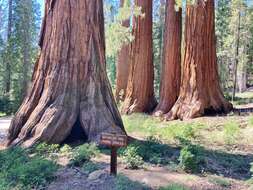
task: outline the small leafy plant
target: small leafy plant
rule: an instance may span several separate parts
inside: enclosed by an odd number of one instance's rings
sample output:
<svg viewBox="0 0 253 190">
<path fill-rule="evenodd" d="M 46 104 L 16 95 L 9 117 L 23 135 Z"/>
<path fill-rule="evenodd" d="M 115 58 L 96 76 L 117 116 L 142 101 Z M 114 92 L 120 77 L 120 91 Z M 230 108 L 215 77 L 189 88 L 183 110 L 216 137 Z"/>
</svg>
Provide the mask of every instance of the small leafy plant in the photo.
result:
<svg viewBox="0 0 253 190">
<path fill-rule="evenodd" d="M 197 145 L 194 145 L 188 140 L 182 138 L 178 140 L 180 140 L 180 143 L 182 147 L 178 161 L 180 166 L 184 171 L 189 172 L 195 173 L 200 171 L 200 165 L 204 163 L 204 159 L 202 154 L 203 150 L 203 148 Z"/>
<path fill-rule="evenodd" d="M 57 153 L 59 150 L 60 146 L 57 144 L 53 144 L 42 143 L 38 144 L 35 148 L 35 152 L 40 155 L 48 155 L 53 153 Z"/>
<path fill-rule="evenodd" d="M 91 143 L 93 144 L 84 144 L 74 149 L 73 154 L 73 156 L 70 162 L 71 165 L 77 166 L 81 166 L 86 162 L 87 162 L 92 158 L 99 154 L 99 151 L 96 145 L 97 144 Z"/>
<path fill-rule="evenodd" d="M 184 170 L 188 172 L 196 172 L 198 169 L 198 165 L 196 155 L 194 155 L 191 151 L 191 149 L 187 146 L 185 147 L 180 151 L 180 155 L 179 159 L 180 165 L 182 168 Z"/>
<path fill-rule="evenodd" d="M 240 129 L 238 123 L 234 122 L 229 122 L 225 124 L 224 129 L 224 135 L 225 143 L 229 145 L 236 143 L 236 141 L 239 135 Z"/>
<path fill-rule="evenodd" d="M 61 146 L 59 153 L 63 156 L 66 156 L 68 158 L 72 158 L 73 154 L 73 150 L 69 145 L 65 144 L 62 148 Z"/>
<path fill-rule="evenodd" d="M 132 145 L 128 146 L 124 151 L 123 154 L 123 158 L 125 165 L 126 163 L 126 168 L 133 169 L 137 169 L 141 167 L 142 167 L 143 163 L 144 163 L 142 157 L 141 158 L 138 154 L 138 148 L 134 146 L 130 146 Z"/>
</svg>

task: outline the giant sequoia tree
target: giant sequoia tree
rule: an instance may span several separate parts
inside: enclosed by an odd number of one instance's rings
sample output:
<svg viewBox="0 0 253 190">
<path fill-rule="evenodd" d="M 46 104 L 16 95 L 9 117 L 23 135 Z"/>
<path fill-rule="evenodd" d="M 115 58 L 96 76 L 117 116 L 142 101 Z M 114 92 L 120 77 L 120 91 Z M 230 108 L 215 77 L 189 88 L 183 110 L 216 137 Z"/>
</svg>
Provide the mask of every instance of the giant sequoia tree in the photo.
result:
<svg viewBox="0 0 253 190">
<path fill-rule="evenodd" d="M 117 109 L 106 74 L 105 67 L 105 54 L 103 4 L 102 0 L 77 0 L 73 1 L 65 0 L 45 0 L 45 16 L 43 22 L 40 42 L 41 52 L 35 67 L 32 80 L 32 87 L 12 121 L 10 126 L 8 139 L 10 144 L 22 144 L 27 147 L 38 141 L 45 141 L 51 143 L 61 143 L 76 130 L 82 130 L 85 134 L 88 140 L 95 141 L 99 139 L 101 132 L 115 132 L 124 133 L 124 130 L 120 115 Z"/>
<path fill-rule="evenodd" d="M 170 112 L 166 116 L 167 119 L 185 119 L 197 117 L 203 115 L 203 114 L 228 112 L 232 109 L 232 105 L 226 101 L 221 90 L 219 83 L 218 73 L 216 59 L 215 27 L 214 24 L 214 0 L 197 0 L 194 5 L 187 5 L 186 16 L 185 41 L 185 50 L 183 72 L 183 78 L 179 96 L 177 101 Z"/>
<path fill-rule="evenodd" d="M 155 110 L 154 115 L 159 116 L 170 111 L 170 110 L 176 101 L 178 97 L 180 88 L 181 72 L 180 67 L 181 69 L 181 49 L 182 15 L 182 10 L 180 7 L 177 11 L 175 0 L 166 0 L 166 14 L 165 23 L 164 44 L 163 48 L 162 69 L 161 77 L 160 92 L 160 101 L 158 105 Z"/>
<path fill-rule="evenodd" d="M 123 106 L 122 112 L 129 114 L 133 112 L 151 112 L 156 105 L 156 101 L 154 95 L 154 89 L 153 85 L 154 81 L 154 69 L 152 55 L 152 0 L 135 0 L 135 5 L 142 7 L 142 11 L 145 15 L 145 17 L 140 16 L 134 17 L 133 26 L 133 30 L 134 40 L 131 45 L 130 66 L 128 82 L 125 100 Z"/>
<path fill-rule="evenodd" d="M 129 60 L 130 52 L 130 45 L 128 44 L 125 45 L 124 44 L 118 54 L 116 69 L 116 88 L 115 97 L 117 102 L 121 100 L 122 101 L 124 100 L 127 87 L 128 77 L 129 73 L 130 59 Z M 131 26 L 130 25 L 130 20 L 128 19 L 122 22 L 122 26 L 127 27 Z M 125 0 L 121 0 L 120 2 L 122 7 L 125 5 L 123 4 L 129 3 Z"/>
</svg>

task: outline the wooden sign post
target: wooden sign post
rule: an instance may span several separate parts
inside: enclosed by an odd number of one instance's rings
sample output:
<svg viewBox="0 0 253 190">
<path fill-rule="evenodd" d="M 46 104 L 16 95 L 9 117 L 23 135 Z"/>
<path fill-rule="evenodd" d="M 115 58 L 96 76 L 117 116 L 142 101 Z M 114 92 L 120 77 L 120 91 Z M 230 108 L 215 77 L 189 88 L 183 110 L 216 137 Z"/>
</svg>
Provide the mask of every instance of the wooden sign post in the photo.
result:
<svg viewBox="0 0 253 190">
<path fill-rule="evenodd" d="M 111 175 L 117 175 L 117 149 L 121 147 L 123 147 L 127 145 L 127 137 L 126 135 L 122 135 L 114 133 L 102 133 L 101 136 L 100 144 L 103 145 L 109 146 L 111 149 L 111 166 L 110 171 Z"/>
</svg>

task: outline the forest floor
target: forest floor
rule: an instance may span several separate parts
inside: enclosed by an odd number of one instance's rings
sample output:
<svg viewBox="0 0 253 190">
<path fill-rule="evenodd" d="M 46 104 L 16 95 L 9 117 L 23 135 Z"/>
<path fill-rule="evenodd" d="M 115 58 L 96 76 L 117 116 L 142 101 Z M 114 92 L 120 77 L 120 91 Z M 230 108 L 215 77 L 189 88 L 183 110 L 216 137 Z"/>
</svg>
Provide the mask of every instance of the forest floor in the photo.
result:
<svg viewBox="0 0 253 190">
<path fill-rule="evenodd" d="M 129 135 L 134 138 L 137 143 L 136 148 L 140 145 L 140 149 L 148 152 L 147 158 L 144 159 L 145 163 L 141 168 L 133 170 L 127 168 L 120 155 L 118 170 L 120 174 L 120 178 L 113 178 L 108 174 L 110 161 L 109 150 L 102 150 L 99 156 L 95 157 L 92 161 L 101 167 L 90 174 L 83 173 L 81 168 L 69 168 L 67 165 L 69 161 L 66 157 L 62 157 L 58 160 L 58 164 L 62 166 L 56 174 L 57 179 L 48 186 L 49 190 L 57 189 L 61 190 L 72 189 L 90 189 L 99 190 L 114 189 L 111 184 L 123 183 L 119 189 L 128 189 L 130 184 L 130 189 L 155 189 L 172 184 L 180 184 L 190 189 L 203 190 L 245 190 L 251 188 L 250 177 L 250 165 L 253 161 L 253 116 L 236 116 L 232 115 L 228 116 L 204 117 L 187 121 L 180 121 L 164 122 L 157 118 L 153 118 L 147 115 L 140 114 L 136 114 L 129 116 L 123 116 L 124 123 Z M 205 165 L 201 166 L 201 171 L 194 173 L 184 171 L 178 167 L 178 162 L 181 146 L 177 138 L 178 136 L 190 138 L 191 143 L 202 147 L 201 151 L 204 153 Z M 0 119 L 0 144 L 4 141 L 11 117 L 5 117 Z M 150 138 L 153 144 L 149 144 Z M 143 142 L 149 142 L 142 146 Z M 146 154 L 140 151 L 140 155 Z"/>
<path fill-rule="evenodd" d="M 45 188 L 51 190 L 68 190 L 66 189 L 81 190 L 130 190 L 157 189 L 171 185 L 167 190 L 186 190 L 190 189 L 197 190 L 253 190 L 253 185 L 251 175 L 251 163 L 253 163 L 253 115 L 242 115 L 240 116 L 232 114 L 225 116 L 217 116 L 203 117 L 187 121 L 176 121 L 166 122 L 148 115 L 140 114 L 135 114 L 128 116 L 122 116 L 126 130 L 133 140 L 127 148 L 119 149 L 118 170 L 119 176 L 116 178 L 109 175 L 110 163 L 110 149 L 101 149 L 99 154 L 91 160 L 92 165 L 76 167 L 69 167 L 69 160 L 68 156 L 60 154 L 57 158 L 57 162 L 60 166 L 55 175 L 56 179 Z M 181 153 L 182 149 L 193 148 L 197 155 L 197 164 L 198 170 L 191 172 L 193 165 L 188 165 L 189 169 L 187 170 L 180 165 Z M 11 117 L 0 117 L 0 149 L 2 149 L 7 132 Z M 144 162 L 138 169 L 126 169 L 127 164 L 137 164 L 139 162 L 130 158 L 138 158 L 138 156 L 142 158 Z M 244 104 L 250 105 L 251 102 L 244 102 Z"/>
</svg>

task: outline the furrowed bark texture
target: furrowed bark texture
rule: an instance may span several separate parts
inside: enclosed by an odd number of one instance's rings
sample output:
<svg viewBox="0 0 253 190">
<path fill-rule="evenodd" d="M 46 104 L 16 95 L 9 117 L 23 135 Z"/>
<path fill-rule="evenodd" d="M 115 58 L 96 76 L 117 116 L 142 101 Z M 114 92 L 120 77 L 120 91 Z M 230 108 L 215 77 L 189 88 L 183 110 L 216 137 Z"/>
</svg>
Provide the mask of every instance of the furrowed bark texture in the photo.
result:
<svg viewBox="0 0 253 190">
<path fill-rule="evenodd" d="M 129 114 L 136 112 L 151 112 L 156 105 L 156 101 L 154 95 L 154 69 L 152 55 L 152 0 L 135 0 L 135 4 L 142 7 L 142 11 L 145 15 L 144 18 L 140 16 L 134 18 L 133 25 L 133 34 L 135 38 L 131 45 L 131 58 L 129 74 L 126 96 L 122 109 L 122 113 Z"/>
<path fill-rule="evenodd" d="M 164 117 L 168 120 L 175 119 L 185 119 L 194 118 L 205 114 L 216 113 L 224 113 L 228 112 L 232 109 L 232 105 L 226 101 L 221 90 L 219 83 L 216 59 L 215 31 L 214 20 L 214 0 L 198 0 L 195 5 L 188 5 L 186 12 L 185 50 L 182 83 L 178 100 L 177 101 L 170 112 Z"/>
<path fill-rule="evenodd" d="M 40 42 L 41 52 L 34 71 L 32 81 L 32 87 L 12 121 L 9 131 L 8 142 L 9 145 L 21 144 L 24 146 L 30 146 L 39 141 L 44 141 L 50 143 L 61 143 L 70 135 L 71 131 L 75 125 L 79 125 L 85 133 L 89 141 L 98 141 L 100 137 L 101 132 L 112 132 L 125 133 L 121 118 L 116 106 L 105 70 L 105 54 L 103 4 L 102 0 L 45 0 L 45 17 L 43 23 Z"/>
<path fill-rule="evenodd" d="M 128 78 L 129 74 L 130 60 L 130 45 L 124 45 L 121 49 L 118 54 L 116 70 L 116 88 L 115 97 L 117 102 L 122 101 L 124 101 L 127 87 Z M 130 25 L 130 20 L 127 20 L 122 23 L 122 26 L 127 27 L 131 26 Z M 120 2 L 122 7 L 124 6 L 125 0 L 121 0 Z"/>
<path fill-rule="evenodd" d="M 180 7 L 177 11 L 175 8 L 175 0 L 166 0 L 166 15 L 165 22 L 164 45 L 163 49 L 162 68 L 161 78 L 160 93 L 160 101 L 155 110 L 154 113 L 155 116 L 160 116 L 166 113 L 168 113 L 176 101 L 178 97 L 180 88 L 181 72 L 181 43 L 182 21 L 182 10 Z"/>
</svg>

